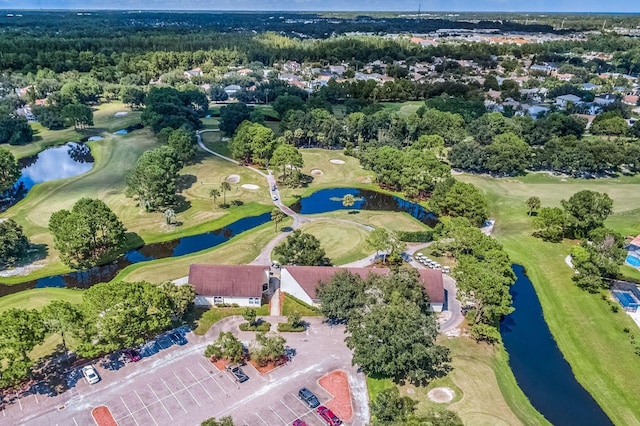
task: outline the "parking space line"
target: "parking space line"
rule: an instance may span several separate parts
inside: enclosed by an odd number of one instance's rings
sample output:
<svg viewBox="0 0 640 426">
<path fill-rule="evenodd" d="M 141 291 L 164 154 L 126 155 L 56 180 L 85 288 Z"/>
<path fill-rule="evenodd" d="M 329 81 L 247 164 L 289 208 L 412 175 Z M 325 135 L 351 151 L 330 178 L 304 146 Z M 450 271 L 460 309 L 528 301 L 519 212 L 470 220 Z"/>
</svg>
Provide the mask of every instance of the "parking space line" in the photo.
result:
<svg viewBox="0 0 640 426">
<path fill-rule="evenodd" d="M 33 394 L 35 399 L 37 403 L 38 405 L 39 403 L 39 399 L 38 401 L 37 394 L 35 393 Z"/>
<path fill-rule="evenodd" d="M 230 382 L 234 384 L 234 385 L 238 390 L 240 387 L 240 386 L 234 378 L 232 377 L 232 373 L 231 373 L 228 371 L 227 371 L 219 373 L 221 374 L 229 379 Z"/>
<path fill-rule="evenodd" d="M 218 382 L 215 378 L 215 376 L 210 373 L 204 366 L 203 367 L 199 361 L 198 364 L 207 374 L 218 386 L 225 394 L 227 397 L 231 397 L 230 396 L 226 391 Z"/>
<path fill-rule="evenodd" d="M 279 418 L 283 423 L 283 425 L 286 425 L 290 422 L 285 421 L 273 408 L 269 407 L 269 410 Z"/>
<path fill-rule="evenodd" d="M 76 420 L 75 421 L 75 417 L 72 417 L 72 418 L 74 422 L 75 426 L 79 426 Z"/>
<path fill-rule="evenodd" d="M 259 414 L 255 413 L 255 414 L 265 425 L 269 426 L 269 424 L 263 419 L 262 418 Z"/>
<path fill-rule="evenodd" d="M 134 392 L 143 405 L 144 409 L 146 409 L 147 412 L 153 421 L 156 426 L 158 426 L 158 424 L 148 408 L 148 407 L 139 395 L 135 389 Z"/>
<path fill-rule="evenodd" d="M 292 414 L 297 417 L 298 416 L 286 403 L 282 400 L 280 400 L 281 404 L 285 406 Z"/>
<path fill-rule="evenodd" d="M 161 380 L 165 386 L 170 392 L 173 397 L 174 397 L 181 407 L 186 414 L 187 412 L 187 411 L 182 404 L 175 394 L 169 387 L 164 380 L 164 379 L 161 378 Z"/>
<path fill-rule="evenodd" d="M 139 425 L 135 417 L 134 417 L 132 412 L 127 405 L 122 397 L 120 397 L 121 401 L 129 413 L 128 417 L 129 416 L 131 416 L 134 421 L 136 425 Z M 117 423 L 119 421 L 117 420 L 116 420 Z M 119 420 L 123 420 L 121 419 L 123 418 L 119 419 Z M 126 415 L 125 417 L 127 417 Z"/>
<path fill-rule="evenodd" d="M 179 377 L 175 372 L 173 373 L 176 378 L 197 404 L 200 408 L 202 406 L 200 403 L 194 396 L 189 389 Z"/>
<path fill-rule="evenodd" d="M 202 384 L 202 381 L 207 380 L 209 379 L 207 378 L 203 380 L 198 379 L 188 367 L 185 367 L 188 372 L 190 373 L 200 386 L 211 399 L 212 401 L 216 401 L 215 400 L 208 391 Z"/>
<path fill-rule="evenodd" d="M 165 411 L 167 413 L 171 420 L 174 420 L 172 416 L 162 401 L 158 396 L 151 386 L 148 383 L 147 385 L 148 387 L 154 395 L 160 404 L 161 404 Z"/>
<path fill-rule="evenodd" d="M 19 397 L 17 391 L 15 394 L 17 400 L 19 404 L 20 410 L 23 411 L 23 408 Z"/>
</svg>

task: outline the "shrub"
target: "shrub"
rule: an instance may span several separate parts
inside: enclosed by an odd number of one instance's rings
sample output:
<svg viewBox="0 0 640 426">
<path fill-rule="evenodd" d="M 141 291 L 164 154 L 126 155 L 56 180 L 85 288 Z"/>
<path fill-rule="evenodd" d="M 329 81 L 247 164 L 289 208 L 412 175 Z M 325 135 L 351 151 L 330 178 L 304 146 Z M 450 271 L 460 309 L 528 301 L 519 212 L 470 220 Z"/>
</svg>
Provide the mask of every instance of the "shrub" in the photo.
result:
<svg viewBox="0 0 640 426">
<path fill-rule="evenodd" d="M 301 324 L 295 326 L 289 323 L 279 323 L 278 326 L 278 331 L 281 332 L 302 332 L 306 330 L 305 326 Z"/>
<path fill-rule="evenodd" d="M 238 328 L 242 331 L 251 331 L 266 332 L 270 330 L 271 328 L 271 323 L 264 321 L 262 321 L 257 324 L 253 325 L 253 326 L 248 323 L 241 323 Z"/>
<path fill-rule="evenodd" d="M 427 231 L 399 231 L 397 234 L 399 239 L 404 242 L 431 242 L 433 239 L 433 235 L 434 233 L 432 229 Z"/>
</svg>

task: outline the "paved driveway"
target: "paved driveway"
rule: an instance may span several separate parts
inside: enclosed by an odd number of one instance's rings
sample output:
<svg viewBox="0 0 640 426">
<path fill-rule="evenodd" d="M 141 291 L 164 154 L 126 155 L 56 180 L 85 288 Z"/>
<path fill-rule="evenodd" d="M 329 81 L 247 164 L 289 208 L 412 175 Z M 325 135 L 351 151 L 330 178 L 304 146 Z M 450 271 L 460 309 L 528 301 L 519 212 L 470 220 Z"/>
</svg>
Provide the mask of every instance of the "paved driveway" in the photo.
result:
<svg viewBox="0 0 640 426">
<path fill-rule="evenodd" d="M 296 396 L 299 388 L 305 386 L 314 391 L 323 403 L 333 398 L 317 384 L 319 378 L 336 369 L 346 370 L 353 391 L 354 417 L 348 424 L 365 425 L 369 417 L 365 377 L 351 366 L 351 353 L 344 343 L 343 327 L 326 325 L 316 318 L 311 318 L 309 330 L 304 333 L 283 333 L 293 354 L 289 363 L 266 375 L 260 375 L 250 364 L 242 368 L 250 378 L 246 383 L 237 383 L 230 373 L 219 370 L 202 355 L 205 348 L 221 330 L 237 330 L 237 325 L 243 319 L 234 318 L 222 321 L 203 337 L 187 333 L 188 344 L 181 346 L 173 345 L 169 339 L 163 338 L 145 348 L 142 360 L 136 363 L 124 363 L 117 358 L 104 362 L 94 363 L 102 379 L 98 384 L 90 385 L 74 370 L 68 375 L 75 381 L 71 389 L 60 395 L 51 397 L 34 393 L 4 407 L 0 416 L 0 424 L 41 425 L 94 425 L 90 409 L 100 405 L 108 406 L 119 425 L 173 425 L 197 425 L 207 418 L 231 415 L 237 425 L 288 425 L 297 418 L 303 419 L 310 425 L 320 426 L 324 424 L 314 411 L 307 408 Z M 246 343 L 253 339 L 254 333 L 237 332 L 238 337 Z"/>
</svg>

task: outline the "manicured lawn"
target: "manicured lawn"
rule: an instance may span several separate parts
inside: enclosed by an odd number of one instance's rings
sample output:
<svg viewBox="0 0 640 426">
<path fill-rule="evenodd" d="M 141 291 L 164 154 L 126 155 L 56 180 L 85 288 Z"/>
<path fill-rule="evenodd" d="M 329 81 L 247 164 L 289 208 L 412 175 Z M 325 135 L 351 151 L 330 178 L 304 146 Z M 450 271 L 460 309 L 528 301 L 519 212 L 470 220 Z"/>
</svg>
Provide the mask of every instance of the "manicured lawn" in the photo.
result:
<svg viewBox="0 0 640 426">
<path fill-rule="evenodd" d="M 14 154 L 17 158 L 33 155 L 52 145 L 63 144 L 69 141 L 77 141 L 86 136 L 100 135 L 105 133 L 110 134 L 120 129 L 139 123 L 140 121 L 141 112 L 137 111 L 130 111 L 125 105 L 120 102 L 112 102 L 103 104 L 93 108 L 94 118 L 94 126 L 87 129 L 85 133 L 76 132 L 73 127 L 56 131 L 48 130 L 38 123 L 32 123 L 31 125 L 34 131 L 34 141 L 29 144 L 21 146 L 7 146 Z M 113 116 L 117 112 L 128 112 L 125 116 L 117 117 Z"/>
<path fill-rule="evenodd" d="M 189 267 L 192 263 L 235 264 L 247 264 L 257 257 L 263 247 L 275 236 L 273 223 L 267 223 L 254 229 L 238 235 L 228 242 L 208 250 L 185 256 L 164 259 L 132 265 L 124 269 L 114 280 L 123 280 L 131 282 L 145 280 L 151 282 L 161 282 L 180 278 L 188 275 Z M 287 226 L 291 224 L 291 219 L 286 219 L 280 226 Z"/>
<path fill-rule="evenodd" d="M 570 364 L 577 379 L 595 399 L 615 424 L 637 424 L 640 414 L 640 371 L 637 367 L 639 359 L 629 341 L 629 335 L 622 330 L 627 327 L 637 331 L 635 323 L 623 312 L 613 313 L 607 303 L 598 295 L 590 294 L 577 288 L 571 279 L 573 271 L 564 264 L 564 258 L 570 251 L 573 243 L 567 241 L 560 244 L 546 243 L 531 236 L 531 225 L 526 213 L 525 199 L 534 194 L 541 198 L 543 205 L 558 205 L 559 201 L 582 189 L 589 189 L 606 192 L 614 199 L 614 209 L 618 215 L 625 217 L 625 227 L 619 227 L 621 221 L 615 220 L 607 221 L 608 225 L 619 231 L 640 232 L 640 221 L 635 213 L 640 205 L 640 185 L 637 178 L 630 178 L 582 181 L 536 176 L 519 179 L 494 179 L 463 175 L 462 180 L 476 184 L 487 194 L 491 215 L 496 218 L 495 236 L 502 242 L 514 262 L 524 265 L 541 302 L 545 319 L 562 353 Z"/>
<path fill-rule="evenodd" d="M 282 315 L 287 316 L 295 311 L 299 312 L 303 316 L 322 316 L 317 308 L 310 306 L 296 298 L 285 293 L 284 298 L 282 309 Z"/>
<path fill-rule="evenodd" d="M 211 308 L 194 308 L 196 319 L 195 319 L 197 326 L 194 330 L 195 335 L 203 335 L 217 322 L 224 318 L 236 315 L 241 316 L 246 308 L 242 307 L 233 308 L 233 307 L 222 308 L 216 307 Z M 268 305 L 264 305 L 256 310 L 258 316 L 264 316 L 268 315 Z"/>
<path fill-rule="evenodd" d="M 340 265 L 352 262 L 369 256 L 374 250 L 367 246 L 366 239 L 368 235 L 367 231 L 359 226 L 353 224 L 331 221 L 316 221 L 303 225 L 302 230 L 315 236 L 319 239 L 333 265 Z"/>
<path fill-rule="evenodd" d="M 79 304 L 82 299 L 82 291 L 75 289 L 46 288 L 21 291 L 21 292 L 1 297 L 0 300 L 0 312 L 15 308 L 20 309 L 40 309 L 54 300 L 62 300 L 74 304 Z"/>
<path fill-rule="evenodd" d="M 231 150 L 229 148 L 229 141 L 221 141 L 225 134 L 222 132 L 205 132 L 201 134 L 202 141 L 205 146 L 213 151 L 225 156 L 232 158 Z"/>
<path fill-rule="evenodd" d="M 431 229 L 407 213 L 378 211 L 359 210 L 357 214 L 350 214 L 348 210 L 340 210 L 311 216 L 318 216 L 352 221 L 376 228 L 381 227 L 393 231 L 423 231 L 429 229 Z"/>
</svg>

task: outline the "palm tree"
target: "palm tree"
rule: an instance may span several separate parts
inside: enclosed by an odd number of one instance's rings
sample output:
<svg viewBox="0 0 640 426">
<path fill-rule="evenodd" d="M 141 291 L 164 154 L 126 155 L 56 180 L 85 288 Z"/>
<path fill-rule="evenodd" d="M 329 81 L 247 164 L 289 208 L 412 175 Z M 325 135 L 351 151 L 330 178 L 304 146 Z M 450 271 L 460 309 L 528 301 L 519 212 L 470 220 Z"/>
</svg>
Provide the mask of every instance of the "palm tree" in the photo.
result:
<svg viewBox="0 0 640 426">
<path fill-rule="evenodd" d="M 221 183 L 221 187 L 220 187 L 223 194 L 223 204 L 226 205 L 226 192 L 231 190 L 231 186 L 229 182 L 225 181 Z"/>
<path fill-rule="evenodd" d="M 175 220 L 176 216 L 174 210 L 169 208 L 170 209 L 166 209 L 163 214 L 167 224 L 170 224 Z"/>
<path fill-rule="evenodd" d="M 540 198 L 536 196 L 533 196 L 528 199 L 527 199 L 526 203 L 529 208 L 529 210 L 528 215 L 531 216 L 533 211 L 539 209 L 541 206 L 541 202 Z"/>
<path fill-rule="evenodd" d="M 284 220 L 284 219 L 286 215 L 278 208 L 274 208 L 271 213 L 271 220 L 274 221 L 275 225 L 275 230 L 277 233 L 278 227 L 278 223 Z"/>
<path fill-rule="evenodd" d="M 216 200 L 221 194 L 220 190 L 216 188 L 210 190 L 209 196 L 213 198 L 214 204 L 215 207 Z"/>
<path fill-rule="evenodd" d="M 351 194 L 347 194 L 343 197 L 342 202 L 343 206 L 346 207 L 350 207 L 354 205 L 355 203 L 355 197 Z"/>
</svg>

